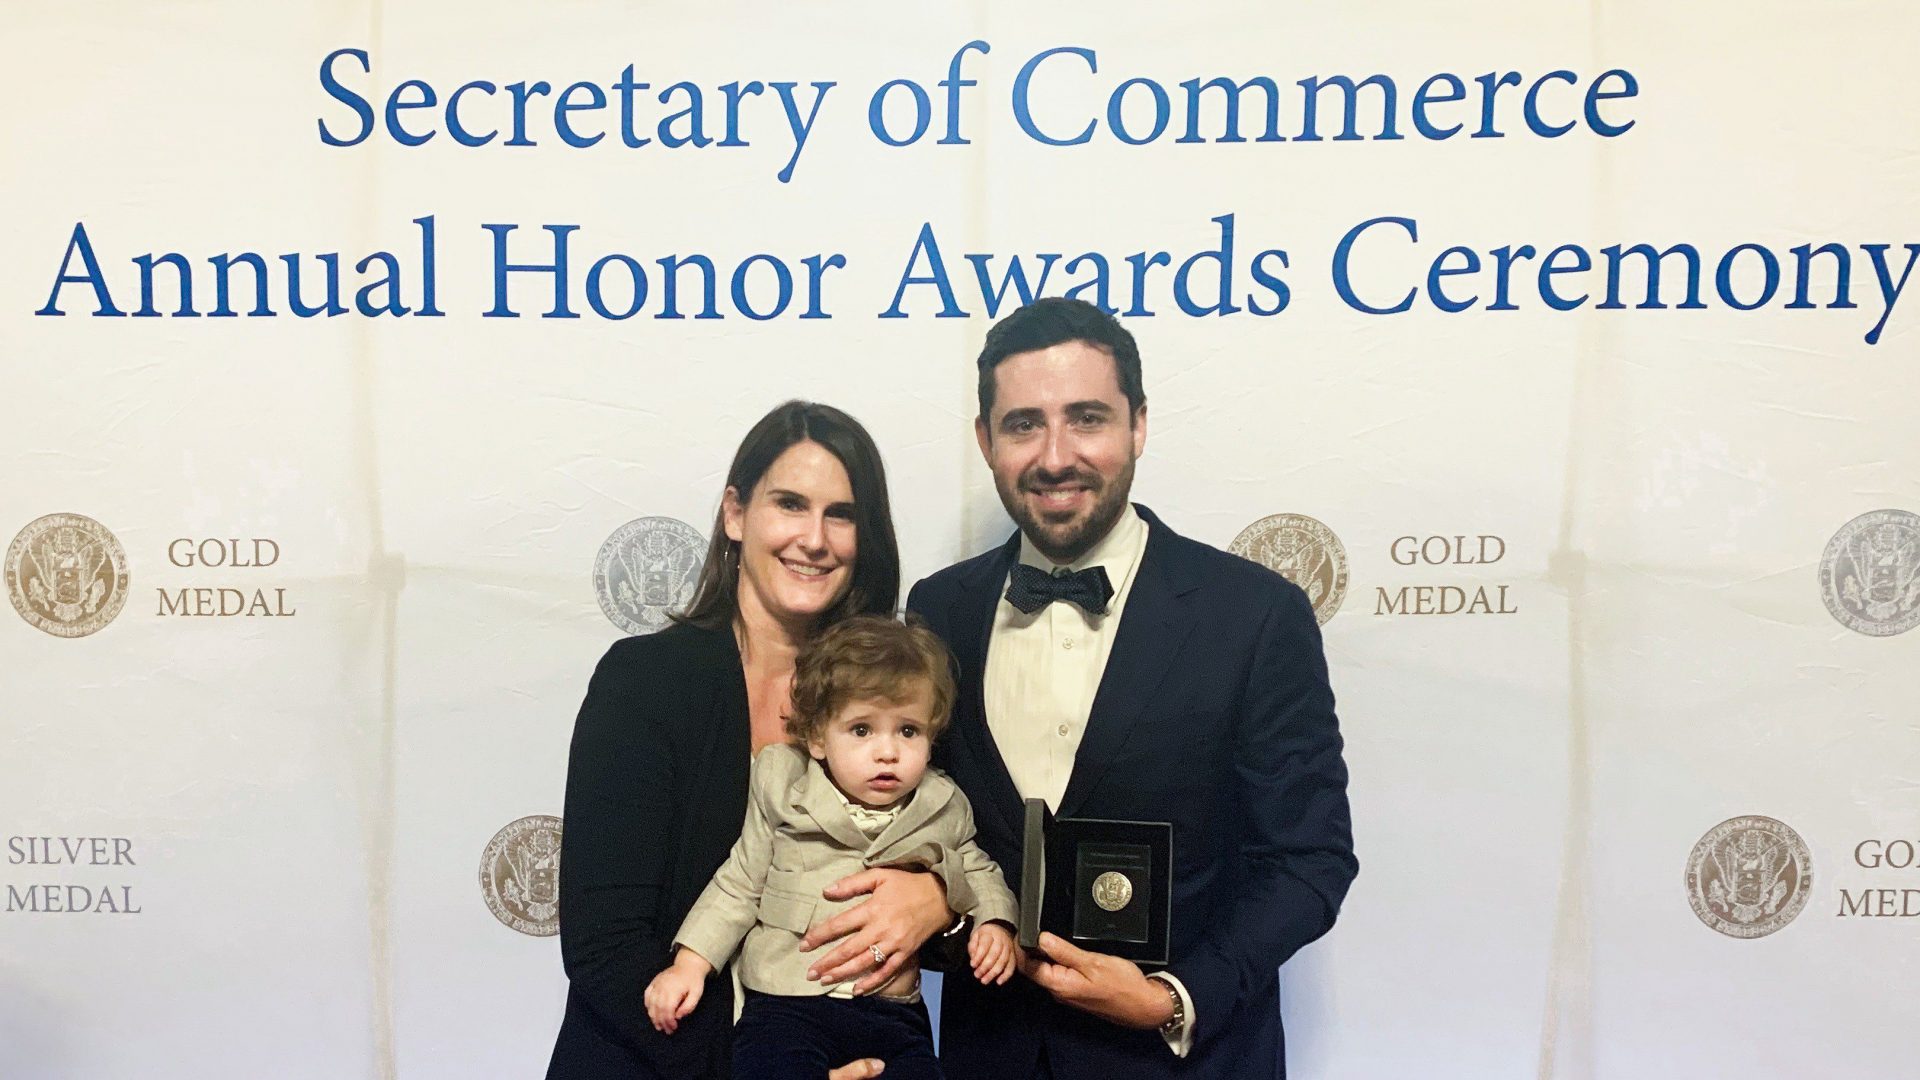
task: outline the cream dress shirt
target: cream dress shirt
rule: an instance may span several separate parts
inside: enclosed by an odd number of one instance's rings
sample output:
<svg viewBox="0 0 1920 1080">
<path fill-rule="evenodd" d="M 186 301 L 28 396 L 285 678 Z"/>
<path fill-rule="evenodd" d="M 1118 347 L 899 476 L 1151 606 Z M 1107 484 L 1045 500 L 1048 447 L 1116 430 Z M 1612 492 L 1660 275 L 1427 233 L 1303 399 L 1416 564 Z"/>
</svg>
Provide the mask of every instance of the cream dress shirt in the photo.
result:
<svg viewBox="0 0 1920 1080">
<path fill-rule="evenodd" d="M 1072 602 L 1056 601 L 1029 615 L 1022 612 L 1002 596 L 996 608 L 984 674 L 983 696 L 988 728 L 1022 798 L 1042 798 L 1056 811 L 1065 790 L 1149 536 L 1146 523 L 1130 504 L 1110 531 L 1079 559 L 1063 567 L 1072 572 L 1102 565 L 1114 590 L 1105 615 L 1091 615 Z M 1175 1054 L 1184 1058 L 1191 1047 L 1194 1018 L 1193 1000 L 1176 977 L 1159 974 L 1181 998 L 1187 1020 L 1177 1038 L 1167 1038 Z M 1045 557 L 1022 535 L 1019 561 L 1049 572 L 1062 568 Z"/>
</svg>

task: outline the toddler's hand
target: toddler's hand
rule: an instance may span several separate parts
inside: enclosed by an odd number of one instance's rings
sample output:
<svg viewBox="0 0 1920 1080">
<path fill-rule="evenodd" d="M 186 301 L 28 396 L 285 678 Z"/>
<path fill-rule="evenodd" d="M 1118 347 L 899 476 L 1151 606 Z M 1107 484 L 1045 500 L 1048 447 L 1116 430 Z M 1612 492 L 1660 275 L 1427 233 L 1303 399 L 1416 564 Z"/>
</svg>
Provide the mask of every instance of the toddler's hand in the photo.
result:
<svg viewBox="0 0 1920 1080">
<path fill-rule="evenodd" d="M 1007 983 L 1015 969 L 1015 944 L 1012 932 L 1004 923 L 995 921 L 977 925 L 973 930 L 969 939 L 968 952 L 974 975 L 983 984 L 994 985 Z"/>
<path fill-rule="evenodd" d="M 683 947 L 676 957 L 674 964 L 658 974 L 644 992 L 643 999 L 649 1018 L 656 1029 L 668 1034 L 676 1032 L 679 1021 L 693 1011 L 701 999 L 706 977 L 713 969 L 703 959 Z"/>
</svg>

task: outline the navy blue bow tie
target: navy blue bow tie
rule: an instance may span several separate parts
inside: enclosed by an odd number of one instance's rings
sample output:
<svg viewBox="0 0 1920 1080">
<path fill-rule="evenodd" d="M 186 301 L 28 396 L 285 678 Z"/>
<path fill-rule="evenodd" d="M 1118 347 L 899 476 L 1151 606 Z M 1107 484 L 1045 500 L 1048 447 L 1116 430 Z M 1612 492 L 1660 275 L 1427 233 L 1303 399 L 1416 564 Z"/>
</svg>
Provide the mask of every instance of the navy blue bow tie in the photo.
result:
<svg viewBox="0 0 1920 1080">
<path fill-rule="evenodd" d="M 1012 568 L 1006 599 L 1022 613 L 1033 614 L 1055 600 L 1064 600 L 1075 604 L 1091 615 L 1105 615 L 1113 590 L 1104 568 L 1098 565 L 1073 573 L 1062 569 L 1052 573 L 1024 563 L 1017 563 Z"/>
</svg>

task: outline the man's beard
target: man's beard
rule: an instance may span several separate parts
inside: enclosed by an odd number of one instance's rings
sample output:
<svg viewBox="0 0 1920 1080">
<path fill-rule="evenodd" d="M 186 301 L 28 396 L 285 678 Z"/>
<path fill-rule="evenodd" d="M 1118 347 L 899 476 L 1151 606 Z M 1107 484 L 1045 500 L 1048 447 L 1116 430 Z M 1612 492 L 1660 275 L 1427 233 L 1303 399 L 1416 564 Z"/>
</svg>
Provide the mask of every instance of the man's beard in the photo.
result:
<svg viewBox="0 0 1920 1080">
<path fill-rule="evenodd" d="M 1077 469 L 1066 473 L 1045 475 L 1037 469 L 1030 469 L 1017 479 L 1012 490 L 996 481 L 996 489 L 1007 512 L 1034 547 L 1056 565 L 1069 564 L 1082 556 L 1110 532 L 1127 507 L 1135 463 L 1130 459 L 1121 472 L 1109 483 L 1097 475 Z M 1034 514 L 1023 497 L 1029 481 L 1052 483 L 1080 482 L 1094 494 L 1094 502 L 1083 519 L 1060 523 L 1048 522 Z"/>
</svg>

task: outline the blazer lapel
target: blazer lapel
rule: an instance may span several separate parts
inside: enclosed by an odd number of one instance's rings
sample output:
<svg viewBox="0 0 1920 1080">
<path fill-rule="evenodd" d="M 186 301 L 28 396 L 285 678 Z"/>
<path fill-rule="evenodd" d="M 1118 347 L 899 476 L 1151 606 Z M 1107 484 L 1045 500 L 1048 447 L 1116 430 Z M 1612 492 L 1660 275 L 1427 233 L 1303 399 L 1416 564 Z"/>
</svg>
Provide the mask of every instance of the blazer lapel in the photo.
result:
<svg viewBox="0 0 1920 1080">
<path fill-rule="evenodd" d="M 1189 573 L 1176 547 L 1177 537 L 1143 506 L 1138 510 L 1149 526 L 1149 539 L 1121 616 L 1120 626 L 1089 715 L 1087 726 L 1057 813 L 1061 818 L 1074 816 L 1146 710 L 1153 693 L 1163 681 L 1178 650 L 1194 627 L 1196 615 L 1182 598 L 1200 585 Z"/>
<path fill-rule="evenodd" d="M 866 852 L 870 840 L 854 823 L 846 810 L 839 793 L 818 763 L 808 761 L 801 776 L 790 788 L 791 802 L 794 807 L 810 816 L 827 835 L 850 850 Z"/>
<path fill-rule="evenodd" d="M 689 627 L 688 632 L 701 635 L 705 662 L 714 679 L 709 722 L 698 726 L 705 731 L 697 775 L 690 780 L 693 790 L 714 792 L 713 796 L 692 798 L 687 805 L 690 812 L 680 842 L 687 845 L 703 843 L 702 838 L 727 836 L 722 852 L 731 846 L 747 808 L 751 758 L 748 696 L 737 644 L 730 628 L 717 630 Z M 705 885 L 704 879 L 689 883 L 693 891 L 684 898 L 689 904 Z"/>
<path fill-rule="evenodd" d="M 952 720 L 953 735 L 964 742 L 977 767 L 976 774 L 986 798 L 984 808 L 979 800 L 974 801 L 976 814 L 983 812 L 997 816 L 1006 835 L 1019 837 L 1023 818 L 1021 798 L 987 724 L 984 709 L 984 674 L 992 627 L 1008 571 L 1018 555 L 1020 535 L 1017 531 L 994 555 L 963 580 L 950 612 L 953 649 L 962 677 Z"/>
<path fill-rule="evenodd" d="M 901 838 L 913 836 L 941 811 L 953 797 L 954 787 L 951 781 L 933 771 L 928 771 L 912 798 L 894 819 L 871 843 L 865 850 L 872 864 L 883 863 L 897 854 L 891 850 Z"/>
</svg>

